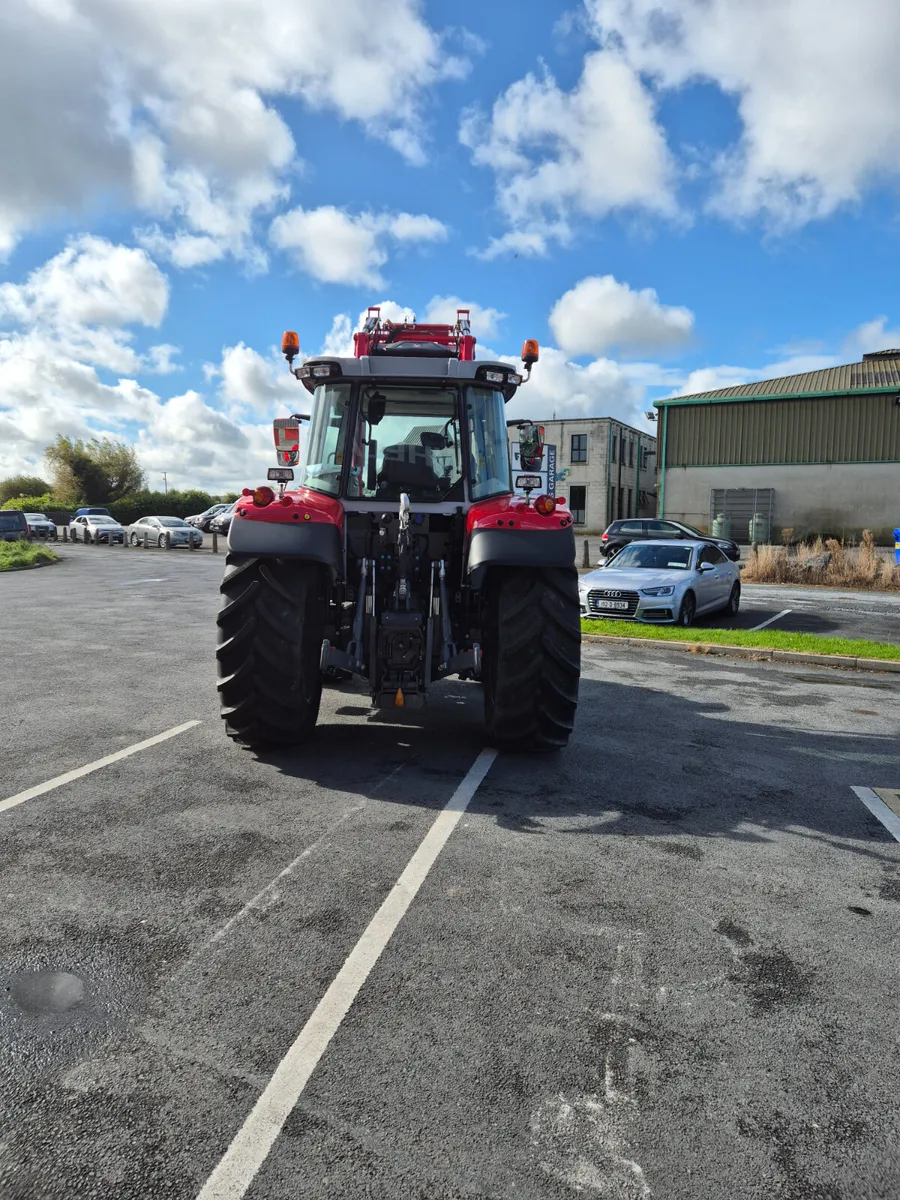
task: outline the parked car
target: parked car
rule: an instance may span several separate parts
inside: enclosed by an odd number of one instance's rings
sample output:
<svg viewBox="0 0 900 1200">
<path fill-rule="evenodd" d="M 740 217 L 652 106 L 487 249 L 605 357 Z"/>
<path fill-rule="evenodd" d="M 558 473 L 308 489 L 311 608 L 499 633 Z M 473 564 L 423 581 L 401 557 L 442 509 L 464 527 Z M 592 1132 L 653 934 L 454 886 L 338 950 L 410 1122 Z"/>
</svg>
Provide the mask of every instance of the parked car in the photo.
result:
<svg viewBox="0 0 900 1200">
<path fill-rule="evenodd" d="M 736 616 L 740 605 L 741 588 L 739 568 L 718 547 L 705 540 L 685 541 L 675 545 L 671 539 L 631 543 L 623 548 L 609 564 L 583 576 L 578 580 L 582 616 L 633 619 L 637 621 L 691 625 L 696 616 L 723 610 Z"/>
<path fill-rule="evenodd" d="M 229 530 L 236 502 L 230 504 L 220 513 L 211 520 L 209 526 L 209 532 L 220 535 L 227 535 Z"/>
<path fill-rule="evenodd" d="M 80 540 L 86 543 L 117 542 L 125 542 L 125 531 L 124 527 L 108 515 L 96 514 L 89 515 L 78 515 L 71 521 L 69 526 L 71 539 L 76 542 Z"/>
<path fill-rule="evenodd" d="M 27 540 L 29 536 L 29 529 L 25 513 L 17 510 L 0 511 L 0 541 L 7 541 Z"/>
<path fill-rule="evenodd" d="M 140 519 L 129 526 L 128 531 L 131 545 L 136 546 L 146 538 L 151 545 L 164 547 L 168 535 L 170 547 L 188 546 L 192 543 L 196 548 L 203 544 L 202 534 L 180 518 L 169 516 L 149 516 Z"/>
<path fill-rule="evenodd" d="M 56 524 L 48 519 L 43 513 L 25 513 L 25 515 L 31 537 L 42 538 L 50 540 L 56 540 L 58 535 Z"/>
<path fill-rule="evenodd" d="M 83 507 L 76 510 L 75 514 L 75 518 L 82 516 L 103 515 L 110 517 L 112 517 L 108 509 L 104 507 Z"/>
<path fill-rule="evenodd" d="M 701 540 L 717 546 L 731 560 L 737 562 L 740 557 L 740 548 L 736 542 L 708 535 L 683 522 L 667 519 L 623 519 L 614 521 L 608 526 L 601 539 L 603 561 L 608 562 L 625 546 L 634 541 L 670 539 L 685 540 Z"/>
<path fill-rule="evenodd" d="M 218 503 L 213 505 L 202 513 L 189 516 L 184 519 L 187 523 L 205 532 L 209 530 L 211 520 L 230 506 L 226 503 Z"/>
</svg>

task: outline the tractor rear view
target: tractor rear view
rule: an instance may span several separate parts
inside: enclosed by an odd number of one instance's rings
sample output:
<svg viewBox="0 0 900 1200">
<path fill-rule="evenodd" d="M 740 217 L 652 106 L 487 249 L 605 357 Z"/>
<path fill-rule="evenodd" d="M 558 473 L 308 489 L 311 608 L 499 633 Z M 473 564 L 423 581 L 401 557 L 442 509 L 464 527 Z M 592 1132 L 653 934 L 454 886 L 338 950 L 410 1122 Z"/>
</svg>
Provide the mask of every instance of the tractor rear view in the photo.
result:
<svg viewBox="0 0 900 1200">
<path fill-rule="evenodd" d="M 245 747 L 299 746 L 314 732 L 324 682 L 353 675 L 366 679 L 374 707 L 391 708 L 424 705 L 433 686 L 451 675 L 482 683 L 488 736 L 500 748 L 550 751 L 565 747 L 574 724 L 580 669 L 580 622 L 572 515 L 562 501 L 539 491 L 543 429 L 528 422 L 506 421 L 505 406 L 525 380 L 506 362 L 477 362 L 467 311 L 459 310 L 456 325 L 391 324 L 374 308 L 355 340 L 354 358 L 314 357 L 295 367 L 299 344 L 296 334 L 285 334 L 283 347 L 290 369 L 311 396 L 310 411 L 274 423 L 279 466 L 269 471 L 270 485 L 246 490 L 234 509 L 218 624 L 218 686 L 227 734 Z M 517 424 L 523 475 L 512 480 L 507 424 Z M 297 486 L 292 486 L 303 422 L 309 423 Z M 539 355 L 535 341 L 523 347 L 526 379 Z"/>
</svg>

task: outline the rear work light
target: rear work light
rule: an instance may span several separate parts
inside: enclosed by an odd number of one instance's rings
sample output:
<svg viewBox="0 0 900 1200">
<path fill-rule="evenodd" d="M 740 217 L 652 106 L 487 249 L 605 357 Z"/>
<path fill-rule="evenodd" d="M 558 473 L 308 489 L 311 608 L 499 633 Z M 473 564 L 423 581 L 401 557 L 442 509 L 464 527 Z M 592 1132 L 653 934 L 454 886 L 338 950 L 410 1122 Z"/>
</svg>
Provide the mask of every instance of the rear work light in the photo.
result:
<svg viewBox="0 0 900 1200">
<path fill-rule="evenodd" d="M 501 383 L 505 382 L 505 376 L 503 372 L 488 370 L 484 370 L 484 379 L 488 382 L 497 383 Z"/>
<path fill-rule="evenodd" d="M 267 486 L 262 486 L 254 490 L 252 494 L 253 504 L 258 507 L 264 507 L 273 503 L 276 497 L 274 491 Z"/>
<path fill-rule="evenodd" d="M 535 510 L 540 514 L 545 516 L 554 515 L 556 507 L 556 499 L 548 495 L 541 495 L 535 500 L 534 505 Z"/>
<path fill-rule="evenodd" d="M 297 369 L 297 377 L 301 379 L 306 378 L 327 378 L 334 374 L 338 374 L 339 370 L 335 364 L 323 364 L 311 366 L 307 364 Z"/>
</svg>

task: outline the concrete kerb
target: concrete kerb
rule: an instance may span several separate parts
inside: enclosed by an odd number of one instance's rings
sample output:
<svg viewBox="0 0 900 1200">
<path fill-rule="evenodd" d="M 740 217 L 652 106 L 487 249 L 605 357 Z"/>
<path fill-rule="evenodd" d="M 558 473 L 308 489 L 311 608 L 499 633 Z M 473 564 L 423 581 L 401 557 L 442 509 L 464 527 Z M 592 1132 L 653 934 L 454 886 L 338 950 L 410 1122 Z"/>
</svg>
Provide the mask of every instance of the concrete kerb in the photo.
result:
<svg viewBox="0 0 900 1200">
<path fill-rule="evenodd" d="M 650 638 L 632 638 L 610 635 L 582 634 L 582 641 L 588 643 L 612 643 L 638 648 L 652 647 L 656 649 L 669 650 L 714 656 L 732 657 L 760 661 L 786 662 L 796 665 L 825 666 L 845 669 L 900 673 L 900 660 L 887 660 L 798 652 L 766 648 L 731 646 L 726 644 L 678 641 L 656 641 Z"/>
</svg>

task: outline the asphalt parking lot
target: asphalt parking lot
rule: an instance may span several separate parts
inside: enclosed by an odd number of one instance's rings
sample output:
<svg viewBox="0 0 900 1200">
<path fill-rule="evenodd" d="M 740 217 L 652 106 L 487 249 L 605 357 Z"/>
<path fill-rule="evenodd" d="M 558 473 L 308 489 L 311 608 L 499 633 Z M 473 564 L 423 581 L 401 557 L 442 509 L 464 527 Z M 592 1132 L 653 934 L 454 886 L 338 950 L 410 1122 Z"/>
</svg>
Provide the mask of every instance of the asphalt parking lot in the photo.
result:
<svg viewBox="0 0 900 1200">
<path fill-rule="evenodd" d="M 304 753 L 256 757 L 227 743 L 217 714 L 213 652 L 221 556 L 75 547 L 58 567 L 1 576 L 0 888 L 0 1196 L 4 1200 L 97 1197 L 503 1200 L 595 1196 L 624 1200 L 894 1200 L 900 1192 L 900 1073 L 896 1029 L 900 847 L 852 789 L 900 789 L 900 681 L 891 677 L 586 645 L 578 724 L 568 751 L 551 757 L 484 756 L 479 686 L 450 681 L 423 716 L 369 716 L 367 696 L 355 686 L 326 691 L 316 740 Z M 59 776 L 107 757 L 108 765 L 59 783 Z M 372 921 L 393 902 L 406 915 Z"/>
</svg>

